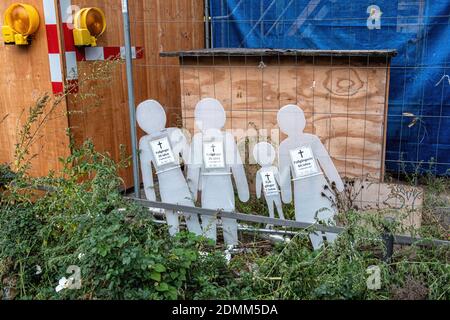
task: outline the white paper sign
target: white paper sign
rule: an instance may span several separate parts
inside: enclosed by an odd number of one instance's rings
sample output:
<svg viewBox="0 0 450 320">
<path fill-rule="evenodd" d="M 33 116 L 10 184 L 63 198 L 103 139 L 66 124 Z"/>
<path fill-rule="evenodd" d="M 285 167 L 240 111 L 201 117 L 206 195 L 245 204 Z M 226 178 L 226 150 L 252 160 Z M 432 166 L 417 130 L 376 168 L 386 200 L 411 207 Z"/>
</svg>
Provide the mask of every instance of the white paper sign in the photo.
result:
<svg viewBox="0 0 450 320">
<path fill-rule="evenodd" d="M 290 155 L 296 178 L 301 178 L 313 175 L 319 173 L 319 170 L 311 148 L 309 146 L 305 146 L 290 151 Z"/>
<path fill-rule="evenodd" d="M 203 158 L 205 166 L 206 169 L 223 168 L 225 167 L 223 144 L 222 142 L 216 141 L 217 142 L 212 142 L 204 143 L 203 146 Z"/>
<path fill-rule="evenodd" d="M 266 172 L 260 172 L 261 178 L 262 178 L 263 188 L 264 192 L 266 196 L 270 196 L 279 194 L 279 190 L 275 179 L 274 174 L 271 170 Z"/>
<path fill-rule="evenodd" d="M 169 141 L 167 137 L 166 137 L 159 139 L 151 141 L 150 140 L 151 149 L 152 149 L 155 160 L 158 167 L 169 164 L 174 164 L 175 162 L 175 158 L 171 147 Z"/>
</svg>

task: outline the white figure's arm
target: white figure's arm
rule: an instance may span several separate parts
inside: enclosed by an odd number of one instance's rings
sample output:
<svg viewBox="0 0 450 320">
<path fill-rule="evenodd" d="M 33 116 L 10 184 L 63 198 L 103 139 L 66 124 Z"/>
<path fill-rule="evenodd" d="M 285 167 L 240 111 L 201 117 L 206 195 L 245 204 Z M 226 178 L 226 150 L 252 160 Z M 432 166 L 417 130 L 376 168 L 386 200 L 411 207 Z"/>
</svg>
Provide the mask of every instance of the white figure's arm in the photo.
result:
<svg viewBox="0 0 450 320">
<path fill-rule="evenodd" d="M 281 181 L 279 171 L 277 167 L 273 166 L 272 169 L 274 174 L 275 180 L 278 184 L 280 187 L 281 185 Z"/>
<path fill-rule="evenodd" d="M 188 169 L 187 179 L 188 187 L 192 193 L 194 202 L 197 201 L 199 188 L 200 176 L 200 168 L 190 166 Z"/>
<path fill-rule="evenodd" d="M 140 138 L 139 150 L 140 148 L 140 161 L 141 165 L 142 177 L 145 193 L 147 200 L 154 201 L 156 200 L 156 194 L 155 194 L 153 177 L 152 168 L 152 161 L 153 157 L 147 137 Z"/>
<path fill-rule="evenodd" d="M 185 161 L 189 156 L 189 145 L 183 131 L 178 128 L 169 128 L 170 142 L 171 140 L 173 150 L 177 155 L 180 154 Z"/>
<path fill-rule="evenodd" d="M 181 154 L 180 165 L 182 159 L 184 162 L 184 173 L 186 177 L 186 182 L 191 195 L 191 199 L 195 201 L 197 200 L 198 190 L 194 189 L 198 187 L 198 179 L 192 179 L 196 181 L 195 183 L 190 182 L 192 177 L 195 173 L 195 167 L 188 165 L 190 164 L 191 154 L 190 146 L 187 139 L 186 134 L 189 134 L 188 130 L 184 131 L 178 128 L 170 128 L 170 135 L 173 149 L 177 157 Z"/>
<path fill-rule="evenodd" d="M 280 153 L 279 157 L 280 165 L 280 187 L 281 191 L 282 199 L 284 203 L 288 204 L 292 202 L 292 196 L 291 175 L 290 160 L 288 152 L 282 152 L 281 149 L 281 145 L 280 148 Z"/>
<path fill-rule="evenodd" d="M 314 151 L 317 158 L 327 178 L 332 182 L 336 183 L 336 189 L 341 193 L 344 189 L 344 184 L 326 149 L 317 136 L 314 146 Z"/>
<path fill-rule="evenodd" d="M 188 155 L 185 159 L 188 168 L 187 173 L 187 180 L 188 186 L 190 190 L 194 197 L 194 201 L 197 200 L 199 188 L 202 156 L 201 153 L 202 152 L 201 147 L 201 138 L 197 134 L 193 139 L 189 151 Z"/>
<path fill-rule="evenodd" d="M 261 169 L 257 171 L 256 176 L 255 182 L 256 184 L 256 195 L 259 200 L 261 196 L 262 183 L 261 174 Z"/>
<path fill-rule="evenodd" d="M 243 202 L 247 202 L 250 196 L 248 184 L 244 168 L 241 157 L 233 136 L 227 133 L 226 138 L 226 147 L 227 153 L 226 157 L 231 157 L 231 162 L 229 163 L 231 167 L 232 172 L 236 185 L 239 199 Z"/>
</svg>

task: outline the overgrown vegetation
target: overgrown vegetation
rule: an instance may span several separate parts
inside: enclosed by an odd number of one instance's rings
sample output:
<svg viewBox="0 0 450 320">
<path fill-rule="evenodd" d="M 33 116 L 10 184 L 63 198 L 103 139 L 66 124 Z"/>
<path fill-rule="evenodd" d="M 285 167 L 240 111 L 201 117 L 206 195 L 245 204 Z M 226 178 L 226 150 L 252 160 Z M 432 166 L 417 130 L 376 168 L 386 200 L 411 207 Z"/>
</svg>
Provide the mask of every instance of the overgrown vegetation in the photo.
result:
<svg viewBox="0 0 450 320">
<path fill-rule="evenodd" d="M 170 238 L 165 227 L 154 223 L 148 211 L 124 199 L 118 190 L 121 182 L 117 175 L 118 168 L 126 163 L 116 164 L 106 156 L 96 152 L 92 143 L 87 142 L 64 161 L 63 177 L 51 176 L 41 179 L 30 179 L 23 176 L 14 178 L 14 183 L 8 183 L 1 202 L 0 225 L 0 273 L 3 298 L 28 299 L 233 299 L 241 298 L 272 299 L 371 299 L 410 298 L 450 299 L 450 272 L 448 262 L 449 248 L 422 248 L 414 246 L 397 249 L 391 261 L 383 262 L 383 243 L 378 239 L 383 226 L 376 218 L 351 211 L 346 213 L 346 231 L 336 243 L 316 252 L 311 249 L 306 232 L 300 233 L 287 243 L 278 245 L 271 250 L 249 249 L 233 258 L 230 264 L 226 263 L 223 252 L 204 240 L 182 231 L 176 238 Z M 81 269 L 81 289 L 64 289 L 57 293 L 55 289 L 61 278 L 68 277 L 67 268 L 74 265 Z M 381 289 L 369 290 L 367 286 L 367 268 L 374 265 L 381 269 Z M 52 191 L 37 193 L 34 188 L 39 184 Z M 390 225 L 394 232 L 398 226 Z"/>
<path fill-rule="evenodd" d="M 48 118 L 45 107 L 50 101 L 48 96 L 38 100 L 30 110 L 26 125 L 20 130 L 14 164 L 0 166 L 0 294 L 2 299 L 450 299 L 449 246 L 433 247 L 397 247 L 391 260 L 383 260 L 385 248 L 379 236 L 387 230 L 396 233 L 404 231 L 399 223 L 387 223 L 376 215 L 361 213 L 343 200 L 346 207 L 337 219 L 346 229 L 334 244 L 330 244 L 317 251 L 312 251 L 307 234 L 315 230 L 302 231 L 287 241 L 274 245 L 255 236 L 246 238 L 245 249 L 227 263 L 221 247 L 184 231 L 175 237 L 169 237 L 166 226 L 156 223 L 148 210 L 126 200 L 118 190 L 122 183 L 117 172 L 129 163 L 127 157 L 115 164 L 107 155 L 98 152 L 89 140 L 79 147 L 72 142 L 70 156 L 61 160 L 63 170 L 38 179 L 27 176 L 32 156 L 27 151 L 37 136 L 37 131 Z M 414 235 L 448 237 L 448 230 L 443 229 L 442 224 L 428 219 L 424 229 L 410 230 Z M 265 213 L 264 201 L 253 199 L 247 204 L 238 203 L 238 211 Z M 428 190 L 434 194 L 445 193 L 448 189 L 448 180 L 438 178 L 427 182 Z M 372 265 L 380 269 L 380 288 L 370 287 L 371 277 L 368 271 Z M 426 195 L 426 212 L 432 214 L 433 208 L 446 205 L 440 199 Z M 286 216 L 293 218 L 293 208 L 286 207 Z M 81 284 L 76 281 L 77 269 L 80 273 Z"/>
<path fill-rule="evenodd" d="M 300 233 L 287 243 L 277 245 L 271 250 L 249 249 L 237 255 L 227 264 L 222 251 L 206 241 L 184 231 L 174 238 L 169 238 L 166 227 L 154 223 L 148 211 L 124 199 L 118 190 L 121 183 L 116 171 L 128 161 L 116 164 L 107 156 L 96 152 L 92 143 L 87 142 L 80 148 L 73 147 L 73 154 L 62 161 L 65 167 L 60 174 L 37 179 L 5 170 L 5 188 L 2 192 L 0 219 L 0 273 L 3 298 L 28 299 L 255 299 L 425 299 L 450 299 L 450 271 L 448 263 L 449 247 L 431 248 L 410 247 L 398 248 L 390 262 L 383 261 L 383 243 L 378 239 L 384 227 L 382 220 L 350 210 L 345 213 L 346 231 L 336 243 L 316 252 L 311 249 L 306 232 Z M 81 273 L 81 289 L 64 289 L 58 293 L 55 289 L 61 278 L 70 276 L 66 271 L 72 265 L 79 266 Z M 367 268 L 373 265 L 381 269 L 381 289 L 369 291 Z M 36 191 L 38 184 L 51 191 Z M 394 224 L 389 226 L 394 233 L 400 227 Z"/>
<path fill-rule="evenodd" d="M 4 292 L 9 292 L 7 297 L 45 299 L 61 298 L 104 299 L 171 299 L 193 295 L 190 286 L 200 291 L 203 286 L 211 286 L 204 278 L 211 280 L 222 275 L 220 268 L 226 268 L 223 258 L 214 254 L 202 257 L 199 253 L 207 244 L 188 233 L 183 233 L 175 238 L 166 237 L 166 228 L 155 225 L 147 211 L 124 199 L 117 189 L 121 182 L 117 175 L 118 166 L 107 157 L 96 152 L 92 144 L 88 142 L 80 149 L 76 149 L 72 156 L 64 160 L 64 179 L 52 176 L 42 179 L 15 179 L 14 185 L 8 185 L 1 207 L 0 242 L 0 271 Z M 80 266 L 82 274 L 82 284 L 80 290 L 63 290 L 57 294 L 55 288 L 62 277 L 67 276 L 66 271 L 70 265 Z M 52 191 L 37 195 L 33 189 L 37 185 L 44 186 Z M 212 266 L 216 269 L 204 269 L 200 266 Z"/>
</svg>

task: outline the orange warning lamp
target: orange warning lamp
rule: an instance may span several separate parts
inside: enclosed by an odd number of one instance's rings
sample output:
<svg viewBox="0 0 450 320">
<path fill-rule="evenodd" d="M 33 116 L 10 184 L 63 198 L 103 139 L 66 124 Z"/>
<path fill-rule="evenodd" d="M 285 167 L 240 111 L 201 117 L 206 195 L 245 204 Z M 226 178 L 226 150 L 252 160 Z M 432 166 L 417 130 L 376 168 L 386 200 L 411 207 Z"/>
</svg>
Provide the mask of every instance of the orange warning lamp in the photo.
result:
<svg viewBox="0 0 450 320">
<path fill-rule="evenodd" d="M 6 11 L 4 18 L 5 24 L 2 28 L 3 37 L 5 44 L 25 45 L 29 45 L 29 37 L 35 33 L 39 29 L 40 20 L 39 13 L 32 5 L 20 3 L 16 3 L 9 6 Z"/>
<path fill-rule="evenodd" d="M 100 9 L 95 7 L 89 8 L 84 8 L 77 12 L 74 17 L 74 28 L 73 32 L 75 45 L 78 46 L 97 46 L 97 38 L 105 32 L 106 28 L 106 20 L 104 12 Z"/>
</svg>

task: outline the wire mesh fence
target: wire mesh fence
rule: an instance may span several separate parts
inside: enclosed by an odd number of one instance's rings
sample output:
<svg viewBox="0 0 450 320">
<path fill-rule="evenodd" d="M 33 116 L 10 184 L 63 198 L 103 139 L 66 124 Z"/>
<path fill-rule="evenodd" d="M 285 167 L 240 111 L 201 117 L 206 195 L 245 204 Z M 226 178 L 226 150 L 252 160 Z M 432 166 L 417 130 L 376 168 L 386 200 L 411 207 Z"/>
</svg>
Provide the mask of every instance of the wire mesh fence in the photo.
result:
<svg viewBox="0 0 450 320">
<path fill-rule="evenodd" d="M 449 35 L 449 6 L 447 1 L 378 1 L 375 5 L 368 1 L 292 1 L 286 0 L 272 1 L 211 1 L 213 46 L 218 47 L 338 49 L 396 49 L 398 53 L 389 66 L 388 97 L 386 147 L 386 169 L 398 178 L 406 172 L 430 172 L 442 175 L 446 174 L 449 168 L 448 147 L 448 113 L 448 48 L 445 42 Z"/>
<path fill-rule="evenodd" d="M 277 111 L 287 104 L 297 105 L 304 111 L 307 122 L 305 132 L 317 135 L 325 146 L 341 176 L 348 179 L 348 197 L 355 207 L 369 209 L 415 209 L 423 205 L 423 190 L 418 184 L 417 174 L 447 176 L 449 167 L 449 88 L 450 82 L 448 66 L 449 49 L 446 40 L 449 36 L 450 6 L 446 1 L 379 1 L 375 4 L 369 1 L 303 0 L 235 0 L 189 1 L 173 0 L 167 5 L 151 3 L 145 10 L 154 10 L 153 14 L 130 20 L 133 26 L 147 36 L 171 37 L 159 42 L 159 48 L 135 67 L 160 80 L 159 84 L 149 89 L 149 97 L 161 100 L 167 111 L 170 125 L 184 128 L 190 138 L 197 132 L 194 114 L 196 104 L 203 98 L 210 97 L 218 99 L 224 107 L 227 118 L 225 128 L 234 134 L 245 162 L 249 182 L 252 187 L 257 167 L 251 148 L 259 141 L 269 141 L 277 148 L 285 136 L 278 128 Z M 417 224 L 420 218 L 410 217 L 410 224 Z"/>
</svg>

